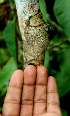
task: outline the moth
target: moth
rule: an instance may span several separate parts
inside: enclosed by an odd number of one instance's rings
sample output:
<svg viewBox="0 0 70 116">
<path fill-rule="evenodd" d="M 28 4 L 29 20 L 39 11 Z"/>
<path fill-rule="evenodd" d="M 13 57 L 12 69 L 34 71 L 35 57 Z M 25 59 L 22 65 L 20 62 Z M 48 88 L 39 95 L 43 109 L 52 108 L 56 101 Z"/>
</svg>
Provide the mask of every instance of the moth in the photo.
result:
<svg viewBox="0 0 70 116">
<path fill-rule="evenodd" d="M 39 65 L 43 65 L 44 63 L 44 58 L 45 52 L 49 43 L 49 38 L 48 33 L 49 27 L 50 29 L 49 25 L 44 22 L 43 19 L 40 9 L 39 2 L 39 0 L 15 0 L 17 11 L 19 22 L 20 29 L 22 37 L 23 43 L 23 51 L 24 65 L 23 63 L 24 67 L 25 68 L 26 68 L 28 64 L 29 65 L 31 64 L 36 66 L 37 68 Z"/>
</svg>

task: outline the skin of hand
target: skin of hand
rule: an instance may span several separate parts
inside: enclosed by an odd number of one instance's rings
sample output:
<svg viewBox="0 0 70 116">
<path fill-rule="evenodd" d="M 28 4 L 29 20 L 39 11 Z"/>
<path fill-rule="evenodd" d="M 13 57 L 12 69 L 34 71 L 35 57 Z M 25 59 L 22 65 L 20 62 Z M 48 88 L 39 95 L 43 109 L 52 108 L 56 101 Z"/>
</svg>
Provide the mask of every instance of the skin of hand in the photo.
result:
<svg viewBox="0 0 70 116">
<path fill-rule="evenodd" d="M 61 112 L 59 98 L 57 86 L 55 78 L 51 76 L 48 77 L 48 71 L 46 67 L 42 66 L 40 66 L 36 68 L 36 67 L 32 65 L 28 65 L 30 66 L 27 66 L 25 70 L 24 69 L 24 73 L 22 70 L 16 70 L 13 74 L 10 80 L 10 81 L 7 93 L 5 99 L 4 103 L 3 108 L 2 116 L 62 116 L 62 114 Z"/>
</svg>

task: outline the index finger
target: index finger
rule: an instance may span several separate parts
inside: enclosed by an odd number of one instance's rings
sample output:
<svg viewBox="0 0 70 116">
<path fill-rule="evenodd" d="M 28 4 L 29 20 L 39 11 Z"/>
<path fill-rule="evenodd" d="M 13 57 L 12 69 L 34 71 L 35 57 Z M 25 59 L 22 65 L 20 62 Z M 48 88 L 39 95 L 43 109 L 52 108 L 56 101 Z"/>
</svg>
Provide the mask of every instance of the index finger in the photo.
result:
<svg viewBox="0 0 70 116">
<path fill-rule="evenodd" d="M 2 115 L 5 116 L 11 116 L 9 115 L 14 116 L 19 116 L 20 110 L 20 109 L 21 95 L 23 83 L 23 71 L 21 70 L 16 70 L 13 74 L 10 81 L 8 90 L 6 96 L 4 103 L 3 110 L 3 111 Z"/>
</svg>

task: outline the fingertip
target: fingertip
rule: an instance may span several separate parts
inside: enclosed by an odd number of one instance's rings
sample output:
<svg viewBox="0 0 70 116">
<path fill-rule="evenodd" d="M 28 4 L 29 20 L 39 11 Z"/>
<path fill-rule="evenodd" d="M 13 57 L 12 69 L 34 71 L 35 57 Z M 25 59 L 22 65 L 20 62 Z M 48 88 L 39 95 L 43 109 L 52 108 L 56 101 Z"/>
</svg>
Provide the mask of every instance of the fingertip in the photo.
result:
<svg viewBox="0 0 70 116">
<path fill-rule="evenodd" d="M 17 70 L 15 70 L 12 75 L 12 76 L 15 75 L 22 75 L 23 74 L 23 70 L 19 69 Z"/>
<path fill-rule="evenodd" d="M 57 84 L 56 80 L 53 76 L 49 76 L 48 79 L 48 92 L 58 92 Z"/>
<path fill-rule="evenodd" d="M 20 69 L 16 70 L 15 70 L 12 75 L 10 81 L 9 86 L 14 86 L 21 87 L 23 83 L 24 72 Z"/>
<path fill-rule="evenodd" d="M 55 84 L 56 80 L 55 77 L 51 76 L 48 77 L 49 81 L 53 81 Z"/>
<path fill-rule="evenodd" d="M 35 73 L 36 73 L 36 67 L 32 65 L 29 65 L 25 68 L 24 73 L 28 73 L 27 72 L 31 75 Z"/>
<path fill-rule="evenodd" d="M 35 82 L 36 76 L 37 74 L 36 67 L 32 65 L 29 65 L 25 68 L 24 73 L 24 83 L 27 84 L 32 84 L 32 86 Z"/>
<path fill-rule="evenodd" d="M 48 74 L 48 69 L 44 66 L 38 66 L 37 69 L 37 73 L 38 71 L 42 73 L 40 74 Z"/>
<path fill-rule="evenodd" d="M 44 66 L 41 66 L 37 67 L 37 78 L 36 83 L 42 85 L 47 85 L 48 73 L 48 71 L 46 67 Z"/>
</svg>

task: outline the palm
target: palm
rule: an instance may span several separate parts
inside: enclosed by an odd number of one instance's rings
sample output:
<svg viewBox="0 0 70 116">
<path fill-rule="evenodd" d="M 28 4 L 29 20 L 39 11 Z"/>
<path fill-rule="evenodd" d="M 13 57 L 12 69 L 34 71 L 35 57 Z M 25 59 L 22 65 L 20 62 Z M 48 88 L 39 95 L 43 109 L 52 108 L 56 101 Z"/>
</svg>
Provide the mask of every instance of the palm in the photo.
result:
<svg viewBox="0 0 70 116">
<path fill-rule="evenodd" d="M 8 91 L 6 96 L 4 105 L 3 110 L 3 115 L 20 116 L 18 115 L 23 116 L 60 116 L 62 115 L 60 110 L 59 103 L 59 98 L 57 88 L 56 82 L 54 78 L 53 77 L 49 77 L 48 79 L 48 74 L 47 69 L 43 66 L 38 67 L 36 71 L 36 68 L 33 66 L 28 66 L 25 70 L 23 75 L 23 72 L 20 70 L 13 73 L 15 74 L 13 74 L 10 82 Z M 23 80 L 23 76 L 24 74 L 24 78 Z M 35 82 L 36 80 L 36 84 Z"/>
</svg>

